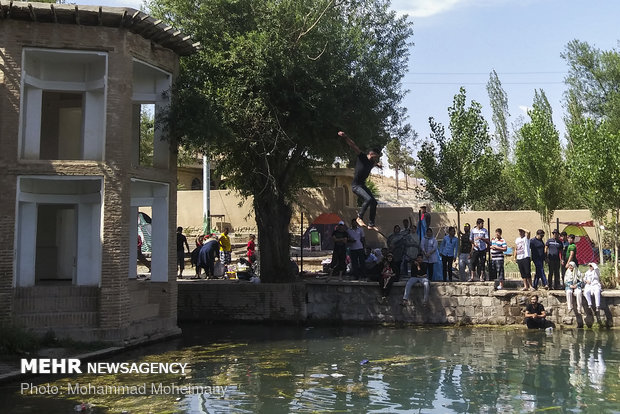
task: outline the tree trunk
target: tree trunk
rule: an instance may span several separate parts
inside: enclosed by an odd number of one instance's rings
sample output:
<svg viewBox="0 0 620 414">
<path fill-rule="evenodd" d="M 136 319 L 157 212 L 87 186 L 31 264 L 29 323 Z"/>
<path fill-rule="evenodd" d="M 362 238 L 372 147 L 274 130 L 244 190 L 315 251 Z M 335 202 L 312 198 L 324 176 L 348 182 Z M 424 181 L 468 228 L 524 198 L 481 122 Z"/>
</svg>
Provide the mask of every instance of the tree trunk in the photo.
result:
<svg viewBox="0 0 620 414">
<path fill-rule="evenodd" d="M 398 202 L 399 194 L 399 190 L 398 173 L 398 167 L 395 167 L 395 173 L 396 191 L 396 199 Z"/>
<path fill-rule="evenodd" d="M 285 283 L 292 282 L 294 278 L 290 258 L 290 243 L 289 226 L 292 214 L 292 207 L 283 200 L 270 192 L 266 191 L 254 198 L 254 207 L 258 229 L 260 272 L 261 281 L 265 283 Z M 264 243 L 270 240 L 270 244 Z"/>
<path fill-rule="evenodd" d="M 620 216 L 620 208 L 616 208 L 615 212 L 614 227 L 614 270 L 616 282 L 618 284 L 620 284 L 618 264 L 619 264 L 618 251 L 618 228 Z"/>
<path fill-rule="evenodd" d="M 601 220 L 599 219 L 594 219 L 595 229 L 595 234 L 596 236 L 599 253 L 599 261 L 600 265 L 603 265 L 604 261 L 604 257 L 603 250 L 601 233 L 602 233 L 600 226 L 601 224 Z"/>
<path fill-rule="evenodd" d="M 405 180 L 405 186 L 407 191 L 409 190 L 408 183 L 408 170 L 404 168 L 403 173 Z"/>
</svg>

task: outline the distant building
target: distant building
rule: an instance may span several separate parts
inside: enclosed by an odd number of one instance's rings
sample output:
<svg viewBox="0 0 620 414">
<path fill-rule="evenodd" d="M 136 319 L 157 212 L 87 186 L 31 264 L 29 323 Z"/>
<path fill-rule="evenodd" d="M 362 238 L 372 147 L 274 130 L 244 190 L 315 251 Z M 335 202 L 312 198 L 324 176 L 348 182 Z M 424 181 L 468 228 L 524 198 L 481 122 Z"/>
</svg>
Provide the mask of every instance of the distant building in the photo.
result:
<svg viewBox="0 0 620 414">
<path fill-rule="evenodd" d="M 169 103 L 171 82 L 178 70 L 179 56 L 193 54 L 197 48 L 189 37 L 134 9 L 72 5 L 17 2 L 1 2 L 0 7 L 0 154 L 0 278 L 0 320 L 43 332 L 53 330 L 57 335 L 86 340 L 135 341 L 178 332 L 176 321 L 177 295 L 175 266 L 176 186 L 176 156 L 157 128 L 151 138 L 152 153 L 141 155 L 140 111 L 149 110 L 156 118 Z M 137 217 L 139 208 L 148 208 L 152 217 L 152 270 L 150 281 L 137 280 Z"/>
</svg>

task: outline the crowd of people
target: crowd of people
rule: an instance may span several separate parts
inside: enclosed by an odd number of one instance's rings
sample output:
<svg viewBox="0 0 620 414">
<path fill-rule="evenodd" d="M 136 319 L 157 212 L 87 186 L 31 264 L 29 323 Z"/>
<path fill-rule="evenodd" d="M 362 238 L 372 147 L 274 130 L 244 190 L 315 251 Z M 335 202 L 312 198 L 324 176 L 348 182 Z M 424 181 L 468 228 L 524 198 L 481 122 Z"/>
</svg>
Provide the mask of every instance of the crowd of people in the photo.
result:
<svg viewBox="0 0 620 414">
<path fill-rule="evenodd" d="M 190 252 L 188 243 L 182 227 L 177 227 L 177 266 L 179 270 L 178 277 L 182 278 L 185 265 L 185 248 L 190 257 L 190 261 L 195 269 L 195 274 L 192 278 L 198 279 L 202 277 L 203 271 L 205 278 L 217 278 L 225 276 L 227 267 L 232 264 L 232 245 L 229 234 L 230 229 L 227 226 L 222 233 L 218 234 L 209 233 L 197 236 L 195 240 L 195 248 Z M 256 261 L 256 236 L 250 233 L 246 247 L 246 254 L 242 261 L 251 267 Z M 238 272 L 238 277 L 243 278 L 247 276 L 243 273 Z M 247 272 L 248 281 L 251 277 L 251 272 Z"/>
<path fill-rule="evenodd" d="M 496 227 L 493 238 L 485 227 L 483 218 L 477 219 L 474 229 L 466 222 L 462 232 L 454 227 L 444 228 L 444 238 L 439 242 L 430 224 L 430 216 L 422 206 L 417 223 L 405 218 L 401 225 L 395 225 L 391 234 L 386 237 L 385 247 L 372 250 L 365 244 L 364 230 L 359 225 L 359 218 L 353 218 L 348 229 L 343 221 L 339 222 L 332 234 L 334 245 L 330 277 L 337 276 L 341 279 L 347 268 L 351 279 L 378 282 L 380 291 L 379 302 L 386 302 L 395 281 L 407 279 L 402 305 L 409 306 L 411 288 L 416 284 L 424 287 L 423 304 L 427 304 L 430 284 L 432 280 L 472 282 L 493 280 L 497 290 L 505 289 L 505 258 L 510 250 L 501 229 Z M 577 265 L 577 248 L 574 235 L 554 229 L 551 237 L 545 240 L 545 231 L 538 230 L 533 238 L 530 231 L 519 227 L 512 254 L 516 262 L 523 284 L 521 291 L 535 291 L 539 289 L 565 289 L 569 311 L 582 312 L 582 296 L 586 298 L 587 306 L 598 314 L 601 295 L 600 272 L 596 263 L 588 263 L 589 270 L 582 277 Z"/>
</svg>

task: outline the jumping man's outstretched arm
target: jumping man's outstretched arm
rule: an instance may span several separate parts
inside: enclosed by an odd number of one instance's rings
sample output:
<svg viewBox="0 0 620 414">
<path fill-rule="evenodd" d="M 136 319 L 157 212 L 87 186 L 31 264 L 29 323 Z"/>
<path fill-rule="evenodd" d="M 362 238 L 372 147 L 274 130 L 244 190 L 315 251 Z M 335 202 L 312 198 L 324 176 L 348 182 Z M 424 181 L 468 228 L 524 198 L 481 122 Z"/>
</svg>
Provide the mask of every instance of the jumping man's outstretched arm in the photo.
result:
<svg viewBox="0 0 620 414">
<path fill-rule="evenodd" d="M 340 131 L 339 130 L 338 135 L 343 138 L 348 145 L 358 154 L 362 152 L 360 149 L 346 133 L 342 131 Z"/>
</svg>

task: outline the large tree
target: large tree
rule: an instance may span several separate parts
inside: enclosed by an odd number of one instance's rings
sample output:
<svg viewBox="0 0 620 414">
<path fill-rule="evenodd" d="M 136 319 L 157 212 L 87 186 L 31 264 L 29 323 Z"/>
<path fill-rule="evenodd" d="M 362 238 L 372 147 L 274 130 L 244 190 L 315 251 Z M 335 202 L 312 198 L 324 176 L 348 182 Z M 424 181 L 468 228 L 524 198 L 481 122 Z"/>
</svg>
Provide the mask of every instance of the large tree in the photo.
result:
<svg viewBox="0 0 620 414">
<path fill-rule="evenodd" d="M 391 139 L 386 146 L 386 153 L 389 166 L 394 169 L 395 173 L 396 193 L 397 200 L 399 196 L 399 171 L 403 173 L 406 183 L 409 168 L 412 166 L 413 158 L 411 155 L 411 145 L 416 134 L 408 128 L 403 128 L 402 135 Z"/>
<path fill-rule="evenodd" d="M 617 252 L 618 246 L 620 207 L 620 53 L 616 50 L 603 51 L 593 47 L 585 42 L 574 40 L 567 45 L 565 51 L 562 55 L 570 68 L 566 81 L 569 87 L 566 93 L 568 144 L 568 154 L 572 185 L 581 189 L 579 194 L 584 200 L 594 219 L 601 223 L 611 209 L 614 235 L 613 249 Z M 615 270 L 616 280 L 620 281 L 617 257 L 616 253 Z"/>
<path fill-rule="evenodd" d="M 526 123 L 520 129 L 515 151 L 515 179 L 524 200 L 538 212 L 546 232 L 550 235 L 550 224 L 554 211 L 561 205 L 566 183 L 559 134 L 552 120 L 552 110 L 543 90 L 535 92 L 532 110 L 527 111 L 531 121 Z"/>
<path fill-rule="evenodd" d="M 510 114 L 508 110 L 508 102 L 507 95 L 503 88 L 500 79 L 494 69 L 489 76 L 489 80 L 487 84 L 487 90 L 492 110 L 492 119 L 495 126 L 495 137 L 500 152 L 504 158 L 505 162 L 508 161 L 511 147 L 510 142 L 510 135 L 508 125 Z"/>
<path fill-rule="evenodd" d="M 418 169 L 426 180 L 425 190 L 433 201 L 450 204 L 457 212 L 458 227 L 460 228 L 460 213 L 464 207 L 482 199 L 492 192 L 499 183 L 498 178 L 501 157 L 492 151 L 488 126 L 481 113 L 481 105 L 473 100 L 467 108 L 465 88 L 461 88 L 459 93 L 454 98 L 453 104 L 448 110 L 450 120 L 449 127 L 451 136 L 447 137 L 443 126 L 430 117 L 429 121 L 431 130 L 430 139 L 423 143 L 418 155 Z"/>
<path fill-rule="evenodd" d="M 406 68 L 411 27 L 406 17 L 399 17 L 390 9 L 388 0 L 198 0 L 152 0 L 148 4 L 152 13 L 193 36 L 202 46 L 198 53 L 183 60 L 168 118 L 168 131 L 180 144 L 205 151 L 208 147 L 230 184 L 244 196 L 252 196 L 260 244 L 261 278 L 266 282 L 285 282 L 291 280 L 289 261 L 289 225 L 297 192 L 301 187 L 311 183 L 310 172 L 313 166 L 331 163 L 336 156 L 351 155 L 336 134 L 338 130 L 346 130 L 361 147 L 383 146 L 389 137 L 401 134 L 403 110 L 401 104 L 404 93 L 400 83 Z"/>
</svg>

